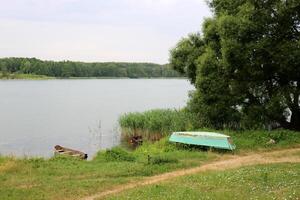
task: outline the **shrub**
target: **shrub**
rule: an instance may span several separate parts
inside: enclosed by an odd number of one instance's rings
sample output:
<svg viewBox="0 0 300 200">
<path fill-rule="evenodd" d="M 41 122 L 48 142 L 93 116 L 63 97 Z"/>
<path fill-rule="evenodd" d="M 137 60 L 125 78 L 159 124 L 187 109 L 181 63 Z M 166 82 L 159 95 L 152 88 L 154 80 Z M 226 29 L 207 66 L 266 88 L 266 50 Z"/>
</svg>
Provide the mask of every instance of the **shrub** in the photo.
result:
<svg viewBox="0 0 300 200">
<path fill-rule="evenodd" d="M 151 157 L 150 155 L 148 162 L 148 164 L 157 164 L 159 165 L 169 163 L 178 163 L 178 159 L 164 156 L 155 156 Z"/>
<path fill-rule="evenodd" d="M 135 157 L 131 154 L 122 148 L 120 147 L 116 147 L 109 150 L 106 150 L 104 154 L 104 157 L 106 161 L 126 161 L 130 162 L 135 161 Z"/>
</svg>

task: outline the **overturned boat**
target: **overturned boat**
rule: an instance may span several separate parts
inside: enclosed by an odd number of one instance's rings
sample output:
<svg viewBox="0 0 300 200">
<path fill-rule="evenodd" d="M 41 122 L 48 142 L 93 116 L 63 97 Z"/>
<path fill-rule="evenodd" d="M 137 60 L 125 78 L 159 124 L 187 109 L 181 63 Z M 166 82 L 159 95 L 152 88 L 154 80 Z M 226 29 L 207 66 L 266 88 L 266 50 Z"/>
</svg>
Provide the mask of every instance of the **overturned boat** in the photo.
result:
<svg viewBox="0 0 300 200">
<path fill-rule="evenodd" d="M 81 159 L 86 159 L 88 158 L 88 154 L 86 154 L 80 151 L 75 150 L 60 146 L 61 145 L 57 145 L 53 148 L 55 149 L 54 154 L 56 155 L 58 154 L 67 155 L 80 158 Z"/>
<path fill-rule="evenodd" d="M 169 137 L 169 141 L 174 142 L 187 144 L 203 146 L 217 148 L 221 149 L 234 150 L 236 146 L 232 143 L 231 137 L 223 134 L 211 132 L 173 132 L 170 138 Z"/>
</svg>

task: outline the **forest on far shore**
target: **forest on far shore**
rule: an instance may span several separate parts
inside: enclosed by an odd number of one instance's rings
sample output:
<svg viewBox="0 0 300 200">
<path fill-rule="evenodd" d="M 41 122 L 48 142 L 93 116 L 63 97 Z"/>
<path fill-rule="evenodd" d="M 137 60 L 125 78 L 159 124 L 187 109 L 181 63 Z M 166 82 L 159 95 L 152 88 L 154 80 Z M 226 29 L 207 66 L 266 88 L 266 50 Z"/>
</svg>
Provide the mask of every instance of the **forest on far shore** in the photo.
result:
<svg viewBox="0 0 300 200">
<path fill-rule="evenodd" d="M 83 62 L 63 61 L 55 62 L 57 61 L 44 61 L 39 59 L 33 58 L 17 58 L 14 57 L 10 58 L 0 58 L 0 73 L 4 77 L 9 74 L 28 74 L 43 75 L 51 77 L 120 77 L 139 78 L 172 77 L 179 77 L 183 76 L 177 72 L 167 65 L 162 65 L 151 63 L 137 63 L 115 62 L 99 62 L 87 63 Z"/>
</svg>

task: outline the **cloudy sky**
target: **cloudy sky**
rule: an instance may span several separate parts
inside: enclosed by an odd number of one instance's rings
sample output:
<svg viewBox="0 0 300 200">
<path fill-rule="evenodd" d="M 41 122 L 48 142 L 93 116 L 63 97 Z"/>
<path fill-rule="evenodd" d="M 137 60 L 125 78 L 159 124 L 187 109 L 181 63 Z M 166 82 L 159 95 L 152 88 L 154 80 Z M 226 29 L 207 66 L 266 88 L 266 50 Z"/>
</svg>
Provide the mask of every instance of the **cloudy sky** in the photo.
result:
<svg viewBox="0 0 300 200">
<path fill-rule="evenodd" d="M 35 57 L 48 60 L 64 60 L 85 61 L 89 62 L 98 61 L 154 62 L 157 63 L 164 63 L 168 62 L 169 51 L 181 37 L 185 36 L 189 33 L 201 30 L 201 24 L 204 18 L 209 17 L 211 13 L 204 0 L 0 0 L 0 57 Z"/>
</svg>

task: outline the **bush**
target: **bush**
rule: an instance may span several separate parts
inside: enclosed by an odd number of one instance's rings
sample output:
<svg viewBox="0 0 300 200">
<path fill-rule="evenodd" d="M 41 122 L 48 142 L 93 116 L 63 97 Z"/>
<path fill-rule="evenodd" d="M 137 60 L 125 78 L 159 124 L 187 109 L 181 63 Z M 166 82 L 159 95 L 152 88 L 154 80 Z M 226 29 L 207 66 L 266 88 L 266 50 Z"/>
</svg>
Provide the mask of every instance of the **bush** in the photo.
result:
<svg viewBox="0 0 300 200">
<path fill-rule="evenodd" d="M 126 161 L 131 162 L 135 161 L 135 157 L 131 154 L 122 148 L 118 147 L 116 147 L 109 150 L 106 150 L 104 154 L 104 157 L 106 161 Z"/>
<path fill-rule="evenodd" d="M 158 165 L 162 164 L 171 163 L 178 163 L 178 159 L 164 156 L 157 156 L 151 157 L 150 155 L 148 162 L 148 164 L 158 164 Z"/>
</svg>

